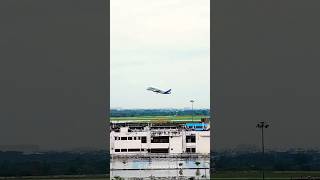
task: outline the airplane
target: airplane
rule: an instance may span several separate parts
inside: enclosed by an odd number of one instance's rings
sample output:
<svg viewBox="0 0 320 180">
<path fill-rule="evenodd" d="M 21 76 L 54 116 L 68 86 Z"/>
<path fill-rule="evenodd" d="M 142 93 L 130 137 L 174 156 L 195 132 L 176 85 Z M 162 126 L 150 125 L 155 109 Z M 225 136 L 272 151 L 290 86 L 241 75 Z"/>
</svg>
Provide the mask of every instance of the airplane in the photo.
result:
<svg viewBox="0 0 320 180">
<path fill-rule="evenodd" d="M 163 91 L 159 89 L 151 87 L 150 87 L 148 88 L 147 89 L 147 90 L 162 94 L 171 94 L 171 89 L 167 90 L 168 91 Z"/>
</svg>

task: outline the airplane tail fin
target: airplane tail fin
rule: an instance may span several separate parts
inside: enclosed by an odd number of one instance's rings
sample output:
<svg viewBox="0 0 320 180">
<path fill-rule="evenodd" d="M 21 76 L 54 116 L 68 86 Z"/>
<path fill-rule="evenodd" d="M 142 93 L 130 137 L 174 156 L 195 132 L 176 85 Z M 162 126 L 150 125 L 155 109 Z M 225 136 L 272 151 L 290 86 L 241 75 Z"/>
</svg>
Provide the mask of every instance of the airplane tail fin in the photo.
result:
<svg viewBox="0 0 320 180">
<path fill-rule="evenodd" d="M 169 90 L 164 93 L 166 94 L 170 94 L 171 93 L 171 89 L 169 89 Z"/>
</svg>

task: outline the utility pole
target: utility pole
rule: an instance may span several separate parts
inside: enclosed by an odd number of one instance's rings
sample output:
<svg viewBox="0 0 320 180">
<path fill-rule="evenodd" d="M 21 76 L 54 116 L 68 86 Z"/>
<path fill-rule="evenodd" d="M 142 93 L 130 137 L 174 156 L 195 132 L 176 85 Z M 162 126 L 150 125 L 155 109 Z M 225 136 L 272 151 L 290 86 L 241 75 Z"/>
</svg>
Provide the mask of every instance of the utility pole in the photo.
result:
<svg viewBox="0 0 320 180">
<path fill-rule="evenodd" d="M 257 128 L 261 129 L 261 139 L 262 139 L 261 141 L 262 145 L 261 143 L 262 147 L 262 169 L 261 167 L 262 171 L 262 178 L 263 180 L 265 179 L 264 170 L 264 161 L 265 163 L 264 158 L 265 160 L 264 155 L 264 128 L 268 128 L 269 126 L 270 125 L 266 123 L 268 122 L 262 121 L 260 122 L 256 125 L 256 129 Z"/>
<path fill-rule="evenodd" d="M 192 123 L 194 118 L 193 117 L 194 117 L 194 113 L 193 106 L 194 100 L 190 100 L 190 101 L 192 105 L 192 121 Z"/>
</svg>

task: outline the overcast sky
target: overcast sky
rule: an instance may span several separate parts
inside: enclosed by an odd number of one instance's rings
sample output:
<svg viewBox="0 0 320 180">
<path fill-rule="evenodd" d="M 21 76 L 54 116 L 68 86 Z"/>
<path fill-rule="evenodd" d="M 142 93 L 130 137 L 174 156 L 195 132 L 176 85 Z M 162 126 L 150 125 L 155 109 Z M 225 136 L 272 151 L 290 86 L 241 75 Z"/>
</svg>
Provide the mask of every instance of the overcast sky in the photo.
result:
<svg viewBox="0 0 320 180">
<path fill-rule="evenodd" d="M 106 103 L 108 86 L 107 69 L 107 33 L 108 29 L 106 16 L 107 10 L 105 1 L 96 0 L 67 0 L 61 1 L 47 0 L 12 1 L 0 1 L 0 21 L 3 25 L 0 29 L 1 40 L 0 45 L 0 80 L 1 84 L 0 103 L 0 146 L 12 145 L 31 144 L 39 145 L 41 149 L 52 150 L 70 149 L 82 147 L 87 147 L 101 149 L 107 149 L 106 140 Z"/>
<path fill-rule="evenodd" d="M 258 121 L 268 121 L 271 125 L 265 132 L 265 140 L 266 148 L 296 148 L 300 147 L 307 148 L 320 147 L 319 135 L 320 117 L 319 109 L 320 99 L 320 85 L 319 81 L 320 73 L 319 69 L 320 65 L 320 26 L 318 22 L 320 15 L 320 1 L 286 1 L 270 0 L 266 1 L 238 0 L 229 1 L 221 0 L 215 0 L 212 19 L 214 23 L 211 35 L 214 37 L 212 59 L 212 81 L 213 85 L 212 94 L 214 101 L 214 111 L 216 115 L 214 123 L 214 148 L 230 147 L 240 144 L 255 144 L 260 148 L 260 132 L 255 126 Z"/>
<path fill-rule="evenodd" d="M 163 0 L 111 0 L 111 21 L 110 25 L 111 35 L 111 42 L 110 99 L 110 104 L 111 108 L 165 108 L 170 107 L 177 108 L 190 107 L 190 98 L 195 100 L 195 108 L 210 108 L 210 0 Z M 165 90 L 172 89 L 172 95 L 167 95 L 155 94 L 145 89 L 150 86 Z"/>
</svg>

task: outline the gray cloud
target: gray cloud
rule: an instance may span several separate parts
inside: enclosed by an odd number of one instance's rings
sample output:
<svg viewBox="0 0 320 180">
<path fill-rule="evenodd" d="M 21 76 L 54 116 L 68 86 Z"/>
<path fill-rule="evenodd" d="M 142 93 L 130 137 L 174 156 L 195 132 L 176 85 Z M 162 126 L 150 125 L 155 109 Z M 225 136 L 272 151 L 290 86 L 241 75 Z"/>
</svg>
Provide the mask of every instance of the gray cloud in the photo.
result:
<svg viewBox="0 0 320 180">
<path fill-rule="evenodd" d="M 106 30 L 106 5 L 104 1 L 96 0 L 89 1 L 75 0 L 51 1 L 33 0 L 27 1 L 5 0 L 0 2 L 0 18 L 1 26 L 0 31 L 1 37 L 0 46 L 1 50 L 0 57 L 0 80 L 1 84 L 0 103 L 0 145 L 34 144 L 38 145 L 43 149 L 61 149 L 83 147 L 106 148 L 106 137 L 105 133 L 107 94 L 107 77 Z"/>
<path fill-rule="evenodd" d="M 318 107 L 320 94 L 320 87 L 318 81 L 319 76 L 320 38 L 319 34 L 320 26 L 317 22 L 320 14 L 318 1 L 227 1 L 215 1 L 213 13 L 213 34 L 215 38 L 213 42 L 213 61 L 212 66 L 213 80 L 213 99 L 216 112 L 214 141 L 216 148 L 235 146 L 239 144 L 260 144 L 260 135 L 255 126 L 258 121 L 266 120 L 270 122 L 271 126 L 266 132 L 266 143 L 268 147 L 276 148 L 285 147 L 320 147 L 318 139 L 319 135 L 318 128 L 320 124 Z"/>
</svg>

